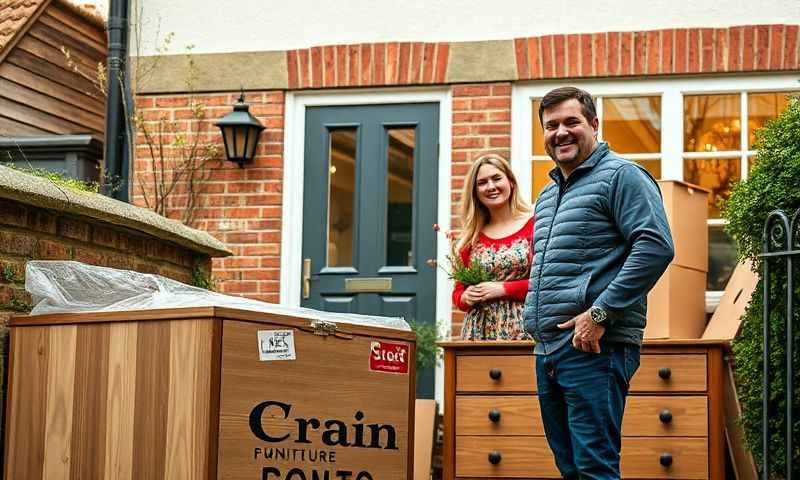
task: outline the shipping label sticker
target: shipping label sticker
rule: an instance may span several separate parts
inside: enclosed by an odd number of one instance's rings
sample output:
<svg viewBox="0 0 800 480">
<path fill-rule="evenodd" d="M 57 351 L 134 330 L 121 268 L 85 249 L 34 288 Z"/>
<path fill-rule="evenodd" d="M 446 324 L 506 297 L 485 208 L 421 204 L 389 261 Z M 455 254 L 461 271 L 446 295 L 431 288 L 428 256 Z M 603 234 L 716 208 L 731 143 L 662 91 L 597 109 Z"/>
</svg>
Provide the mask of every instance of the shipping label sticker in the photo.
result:
<svg viewBox="0 0 800 480">
<path fill-rule="evenodd" d="M 404 343 L 400 343 L 377 341 L 372 341 L 370 349 L 369 368 L 370 371 L 398 374 L 408 374 L 409 370 L 409 345 Z"/>
<path fill-rule="evenodd" d="M 293 330 L 260 330 L 257 332 L 258 340 L 259 361 L 265 361 L 292 360 L 296 360 Z"/>
</svg>

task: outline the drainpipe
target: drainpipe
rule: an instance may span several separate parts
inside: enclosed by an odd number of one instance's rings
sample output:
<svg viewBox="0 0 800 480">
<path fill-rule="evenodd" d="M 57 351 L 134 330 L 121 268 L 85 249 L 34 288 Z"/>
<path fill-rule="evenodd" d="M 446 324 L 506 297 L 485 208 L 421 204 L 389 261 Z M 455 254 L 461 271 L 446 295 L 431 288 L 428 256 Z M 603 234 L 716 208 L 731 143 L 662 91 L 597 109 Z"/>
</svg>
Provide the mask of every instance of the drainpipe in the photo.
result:
<svg viewBox="0 0 800 480">
<path fill-rule="evenodd" d="M 108 29 L 107 90 L 105 148 L 105 173 L 106 177 L 103 182 L 103 194 L 122 201 L 128 202 L 129 179 L 128 174 L 129 165 L 126 130 L 126 117 L 123 102 L 123 97 L 128 89 L 126 73 L 128 41 L 129 0 L 110 0 L 109 4 Z"/>
</svg>

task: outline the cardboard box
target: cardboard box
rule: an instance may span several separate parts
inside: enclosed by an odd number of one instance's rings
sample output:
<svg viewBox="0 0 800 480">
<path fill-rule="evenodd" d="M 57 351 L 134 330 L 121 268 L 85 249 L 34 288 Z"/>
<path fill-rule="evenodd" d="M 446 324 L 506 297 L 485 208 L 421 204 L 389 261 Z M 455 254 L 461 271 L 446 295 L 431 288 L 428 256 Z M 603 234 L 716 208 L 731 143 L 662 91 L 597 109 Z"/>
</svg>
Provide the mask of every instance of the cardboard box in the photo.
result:
<svg viewBox="0 0 800 480">
<path fill-rule="evenodd" d="M 430 480 L 431 476 L 431 467 L 434 442 L 436 411 L 436 400 L 416 399 L 415 406 L 414 455 L 414 480 Z"/>
<path fill-rule="evenodd" d="M 752 264 L 748 261 L 737 265 L 720 300 L 719 305 L 712 316 L 702 337 L 703 339 L 724 340 L 730 341 L 737 335 L 741 324 L 741 318 L 747 307 L 758 282 L 758 275 L 752 271 Z"/>
<path fill-rule="evenodd" d="M 704 272 L 708 272 L 708 254 L 707 199 L 709 191 L 701 187 L 684 182 L 670 181 L 657 181 L 661 189 L 666 214 L 671 231 L 675 247 L 675 256 L 672 264 Z"/>
<path fill-rule="evenodd" d="M 645 338 L 656 338 L 687 339 L 700 338 L 706 327 L 705 314 L 705 298 L 706 272 L 683 267 L 672 263 L 648 295 L 648 302 L 647 325 L 644 332 Z"/>
</svg>

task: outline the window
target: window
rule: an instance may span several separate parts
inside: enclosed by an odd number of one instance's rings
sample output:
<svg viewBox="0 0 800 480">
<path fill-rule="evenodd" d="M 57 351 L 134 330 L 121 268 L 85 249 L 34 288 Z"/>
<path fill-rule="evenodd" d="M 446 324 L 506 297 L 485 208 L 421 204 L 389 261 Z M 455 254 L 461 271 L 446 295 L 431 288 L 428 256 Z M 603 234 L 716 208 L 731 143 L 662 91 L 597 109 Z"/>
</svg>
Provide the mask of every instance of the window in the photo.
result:
<svg viewBox="0 0 800 480">
<path fill-rule="evenodd" d="M 747 175 L 755 158 L 753 147 L 756 130 L 762 127 L 770 120 L 776 118 L 788 102 L 789 92 L 741 92 L 737 93 L 688 95 L 684 96 L 684 116 L 683 127 L 684 137 L 683 172 L 684 180 L 705 187 L 711 191 L 708 200 L 709 238 L 709 269 L 706 288 L 710 291 L 723 291 L 736 263 L 736 250 L 732 240 L 724 231 L 725 222 L 721 219 L 720 204 L 729 197 L 733 184 Z"/>
<path fill-rule="evenodd" d="M 598 139 L 608 141 L 614 150 L 646 168 L 656 178 L 661 178 L 661 96 L 630 96 L 626 97 L 595 97 L 599 124 Z M 536 97 L 532 102 L 532 154 L 531 158 L 532 190 L 532 201 L 536 200 L 538 194 L 550 179 L 548 173 L 555 166 L 545 151 L 543 130 L 538 114 L 542 99 Z"/>
<path fill-rule="evenodd" d="M 741 178 L 741 165 L 744 157 L 741 147 L 742 131 L 740 94 L 713 94 L 711 95 L 688 95 L 684 97 L 683 108 L 684 156 L 684 181 L 705 187 L 711 191 L 708 200 L 708 215 L 711 220 L 720 217 L 719 204 L 728 198 L 732 184 Z"/>
<path fill-rule="evenodd" d="M 790 94 L 798 93 L 796 78 L 790 75 L 754 75 L 741 77 L 679 78 L 648 80 L 606 80 L 569 82 L 596 96 L 597 111 L 600 121 L 599 138 L 608 142 L 613 150 L 643 165 L 657 178 L 680 180 L 700 185 L 712 191 L 708 202 L 709 254 L 708 291 L 717 293 L 706 298 L 718 298 L 735 266 L 736 254 L 734 245 L 724 231 L 725 222 L 720 216 L 719 203 L 728 198 L 733 184 L 748 175 L 756 158 L 755 143 L 757 130 L 776 117 L 786 106 Z M 544 150 L 543 133 L 537 116 L 541 97 L 552 88 L 563 86 L 564 82 L 537 82 L 526 85 L 514 85 L 512 125 L 521 124 L 512 137 L 512 162 L 522 187 L 530 185 L 530 198 L 535 201 L 537 195 L 549 180 L 548 173 L 554 165 Z"/>
</svg>

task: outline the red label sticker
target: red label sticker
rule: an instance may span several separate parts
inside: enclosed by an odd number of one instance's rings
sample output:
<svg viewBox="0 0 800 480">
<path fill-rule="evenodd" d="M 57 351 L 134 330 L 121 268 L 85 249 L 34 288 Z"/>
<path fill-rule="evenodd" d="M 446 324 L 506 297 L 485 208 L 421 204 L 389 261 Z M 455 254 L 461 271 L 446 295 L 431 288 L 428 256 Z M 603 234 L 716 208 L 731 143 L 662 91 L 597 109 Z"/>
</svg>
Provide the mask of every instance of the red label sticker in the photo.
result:
<svg viewBox="0 0 800 480">
<path fill-rule="evenodd" d="M 409 368 L 409 345 L 407 344 L 376 341 L 372 341 L 370 349 L 369 370 L 373 371 L 400 374 L 408 374 Z"/>
</svg>

